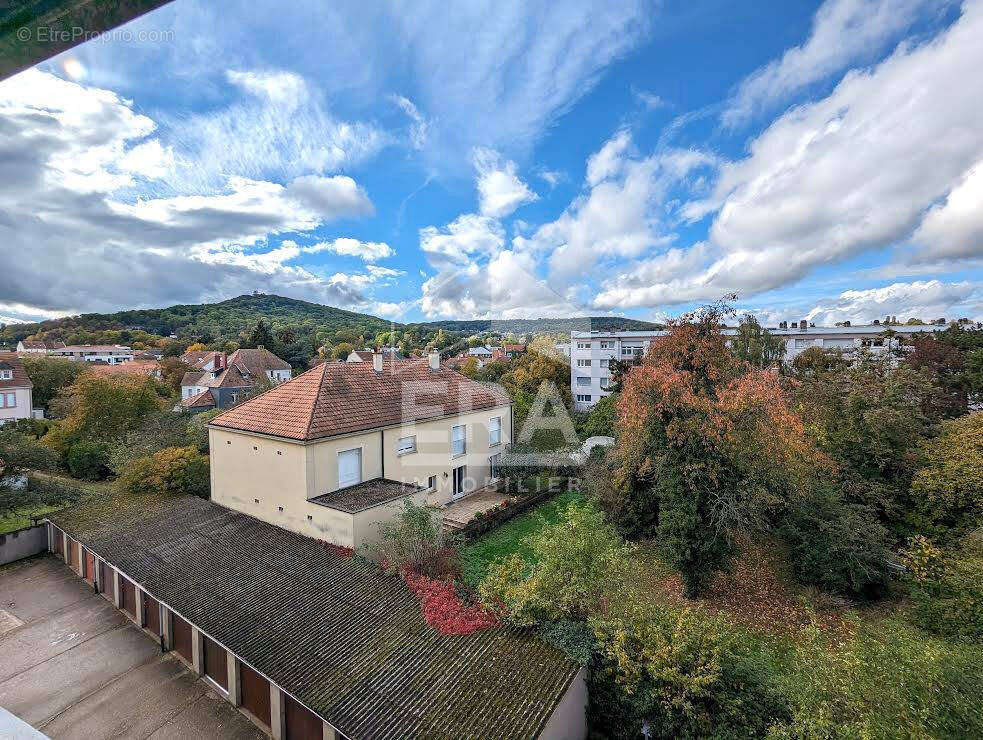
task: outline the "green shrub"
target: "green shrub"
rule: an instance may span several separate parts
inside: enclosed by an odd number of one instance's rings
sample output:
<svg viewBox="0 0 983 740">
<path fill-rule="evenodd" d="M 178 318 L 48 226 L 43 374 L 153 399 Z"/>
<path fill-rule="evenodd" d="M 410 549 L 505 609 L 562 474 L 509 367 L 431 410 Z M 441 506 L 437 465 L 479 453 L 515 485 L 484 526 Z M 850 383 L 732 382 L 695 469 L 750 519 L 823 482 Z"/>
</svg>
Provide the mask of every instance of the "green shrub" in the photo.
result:
<svg viewBox="0 0 983 740">
<path fill-rule="evenodd" d="M 202 455 L 192 446 L 178 448 L 170 447 L 148 456 L 137 458 L 126 464 L 118 479 L 118 486 L 125 492 L 134 494 L 153 493 L 162 495 L 177 494 L 189 494 L 208 499 L 210 488 L 209 461 L 207 456 Z"/>
<path fill-rule="evenodd" d="M 372 549 L 372 557 L 387 570 L 394 573 L 410 571 L 432 578 L 452 577 L 459 574 L 459 560 L 457 551 L 449 537 L 445 534 L 439 508 L 431 505 L 418 505 L 406 499 L 403 509 L 395 519 L 378 523 L 380 538 Z"/>
<path fill-rule="evenodd" d="M 983 703 L 980 699 L 980 687 L 983 683 L 983 656 L 978 649 L 938 640 L 897 620 L 886 620 L 875 625 L 860 626 L 844 645 L 833 644 L 814 627 L 805 629 L 798 639 L 794 662 L 781 687 L 791 710 L 791 719 L 773 725 L 769 738 L 784 738 L 962 738 L 983 737 Z"/>
<path fill-rule="evenodd" d="M 912 622 L 925 630 L 944 637 L 983 641 L 983 537 L 978 533 L 966 538 L 961 546 L 948 555 L 933 547 L 924 538 L 914 537 L 904 555 L 908 570 L 913 605 L 908 615 Z"/>
<path fill-rule="evenodd" d="M 789 717 L 779 695 L 775 669 L 765 654 L 719 620 L 696 609 L 659 607 L 645 599 L 626 598 L 615 604 L 609 613 L 589 620 L 601 645 L 600 656 L 591 673 L 591 721 L 594 732 L 603 728 L 604 738 L 639 738 L 645 725 L 651 738 L 761 737 L 770 725 Z"/>
<path fill-rule="evenodd" d="M 868 506 L 844 503 L 834 485 L 818 484 L 814 490 L 791 503 L 779 529 L 790 550 L 791 560 L 797 577 L 801 582 L 849 595 L 870 597 L 878 594 L 887 583 L 887 532 L 880 523 L 876 512 Z"/>
<path fill-rule="evenodd" d="M 86 480 L 100 480 L 106 477 L 110 471 L 108 467 L 108 450 L 106 445 L 95 442 L 77 442 L 68 449 L 65 461 L 70 473 L 74 477 Z"/>
<path fill-rule="evenodd" d="M 31 509 L 36 509 L 47 506 L 63 506 L 78 502 L 85 495 L 82 490 L 45 478 L 41 478 L 34 476 L 28 476 L 27 485 L 19 488 L 0 487 L 0 517 L 11 515 L 15 512 Z"/>
</svg>

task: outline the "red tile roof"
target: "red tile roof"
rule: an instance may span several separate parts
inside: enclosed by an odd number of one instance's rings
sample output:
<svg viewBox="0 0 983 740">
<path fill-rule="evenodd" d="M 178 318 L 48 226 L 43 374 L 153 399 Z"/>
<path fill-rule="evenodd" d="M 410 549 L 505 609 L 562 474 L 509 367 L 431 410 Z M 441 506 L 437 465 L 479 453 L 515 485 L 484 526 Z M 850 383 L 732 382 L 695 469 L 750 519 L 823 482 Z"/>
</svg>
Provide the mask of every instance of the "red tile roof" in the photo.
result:
<svg viewBox="0 0 983 740">
<path fill-rule="evenodd" d="M 384 372 L 378 374 L 369 363 L 324 363 L 216 417 L 212 422 L 212 426 L 247 431 L 299 440 L 310 440 L 383 427 L 414 420 L 430 419 L 510 404 L 511 400 L 501 387 L 476 382 L 446 368 L 430 371 L 426 358 L 409 361 L 386 361 Z"/>
<path fill-rule="evenodd" d="M 0 369 L 8 370 L 12 370 L 12 377 L 10 380 L 0 379 L 0 388 L 32 388 L 33 385 L 24 368 L 19 356 L 13 352 L 0 352 Z"/>
<path fill-rule="evenodd" d="M 190 398 L 181 401 L 181 405 L 187 408 L 214 408 L 216 404 L 210 389 L 207 389 Z"/>
<path fill-rule="evenodd" d="M 290 364 L 264 348 L 238 349 L 228 357 L 228 366 L 238 366 L 249 374 L 254 375 L 261 375 L 270 370 L 287 370 L 291 368 Z"/>
</svg>

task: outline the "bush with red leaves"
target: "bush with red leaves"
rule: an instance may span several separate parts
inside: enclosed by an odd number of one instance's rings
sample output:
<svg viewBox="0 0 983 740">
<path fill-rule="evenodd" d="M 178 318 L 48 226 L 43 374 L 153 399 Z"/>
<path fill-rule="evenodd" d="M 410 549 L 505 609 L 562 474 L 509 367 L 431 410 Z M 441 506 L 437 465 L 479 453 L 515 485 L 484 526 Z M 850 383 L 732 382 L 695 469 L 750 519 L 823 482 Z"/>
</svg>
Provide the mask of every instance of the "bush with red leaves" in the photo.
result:
<svg viewBox="0 0 983 740">
<path fill-rule="evenodd" d="M 493 613 L 477 605 L 467 605 L 462 602 L 452 583 L 433 579 L 411 571 L 404 571 L 403 577 L 407 585 L 420 600 L 422 616 L 428 625 L 444 635 L 468 635 L 480 629 L 497 626 L 499 622 Z"/>
<path fill-rule="evenodd" d="M 354 549 L 351 547 L 343 546 L 321 540 L 319 540 L 320 543 L 325 550 L 339 557 L 344 558 L 352 557 L 354 554 Z"/>
</svg>

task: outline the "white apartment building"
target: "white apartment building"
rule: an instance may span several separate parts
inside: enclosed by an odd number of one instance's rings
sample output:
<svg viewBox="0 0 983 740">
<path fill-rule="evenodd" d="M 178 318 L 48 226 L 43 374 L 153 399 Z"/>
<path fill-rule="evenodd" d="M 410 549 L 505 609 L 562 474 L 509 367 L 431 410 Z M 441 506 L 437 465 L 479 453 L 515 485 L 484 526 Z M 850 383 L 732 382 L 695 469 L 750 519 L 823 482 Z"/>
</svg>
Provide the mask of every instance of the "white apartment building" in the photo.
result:
<svg viewBox="0 0 983 740">
<path fill-rule="evenodd" d="M 585 410 L 610 393 L 610 362 L 615 359 L 626 360 L 645 354 L 652 342 L 668 333 L 664 331 L 634 331 L 612 332 L 571 332 L 570 353 L 571 389 L 575 410 Z M 948 327 L 944 324 L 922 325 L 915 326 L 882 324 L 858 326 L 817 327 L 801 322 L 790 327 L 766 327 L 770 333 L 783 338 L 786 343 L 785 363 L 790 362 L 800 353 L 811 347 L 852 351 L 863 348 L 875 354 L 888 351 L 888 340 L 881 336 L 887 328 L 899 335 L 908 336 L 921 332 L 943 331 Z M 736 329 L 724 329 L 724 334 L 736 335 Z"/>
<path fill-rule="evenodd" d="M 99 361 L 109 364 L 117 364 L 128 362 L 134 358 L 135 353 L 133 349 L 128 346 L 118 345 L 69 345 L 49 350 L 47 355 L 80 361 L 94 362 Z"/>
</svg>

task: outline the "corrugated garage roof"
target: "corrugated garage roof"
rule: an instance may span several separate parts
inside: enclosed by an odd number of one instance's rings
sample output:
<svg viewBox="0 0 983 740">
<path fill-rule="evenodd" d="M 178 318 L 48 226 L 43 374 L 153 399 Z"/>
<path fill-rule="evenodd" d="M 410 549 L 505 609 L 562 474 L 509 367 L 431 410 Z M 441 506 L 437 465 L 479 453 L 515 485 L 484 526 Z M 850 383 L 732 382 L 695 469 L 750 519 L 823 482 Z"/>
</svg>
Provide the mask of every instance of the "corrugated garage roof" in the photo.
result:
<svg viewBox="0 0 983 740">
<path fill-rule="evenodd" d="M 48 515 L 51 521 L 145 587 L 151 593 L 264 674 L 351 739 L 424 737 L 527 738 L 537 736 L 578 670 L 578 665 L 527 631 L 509 627 L 480 631 L 468 636 L 441 636 L 424 623 L 417 600 L 397 577 L 384 575 L 369 563 L 328 552 L 315 541 L 196 497 L 108 497 Z"/>
</svg>

